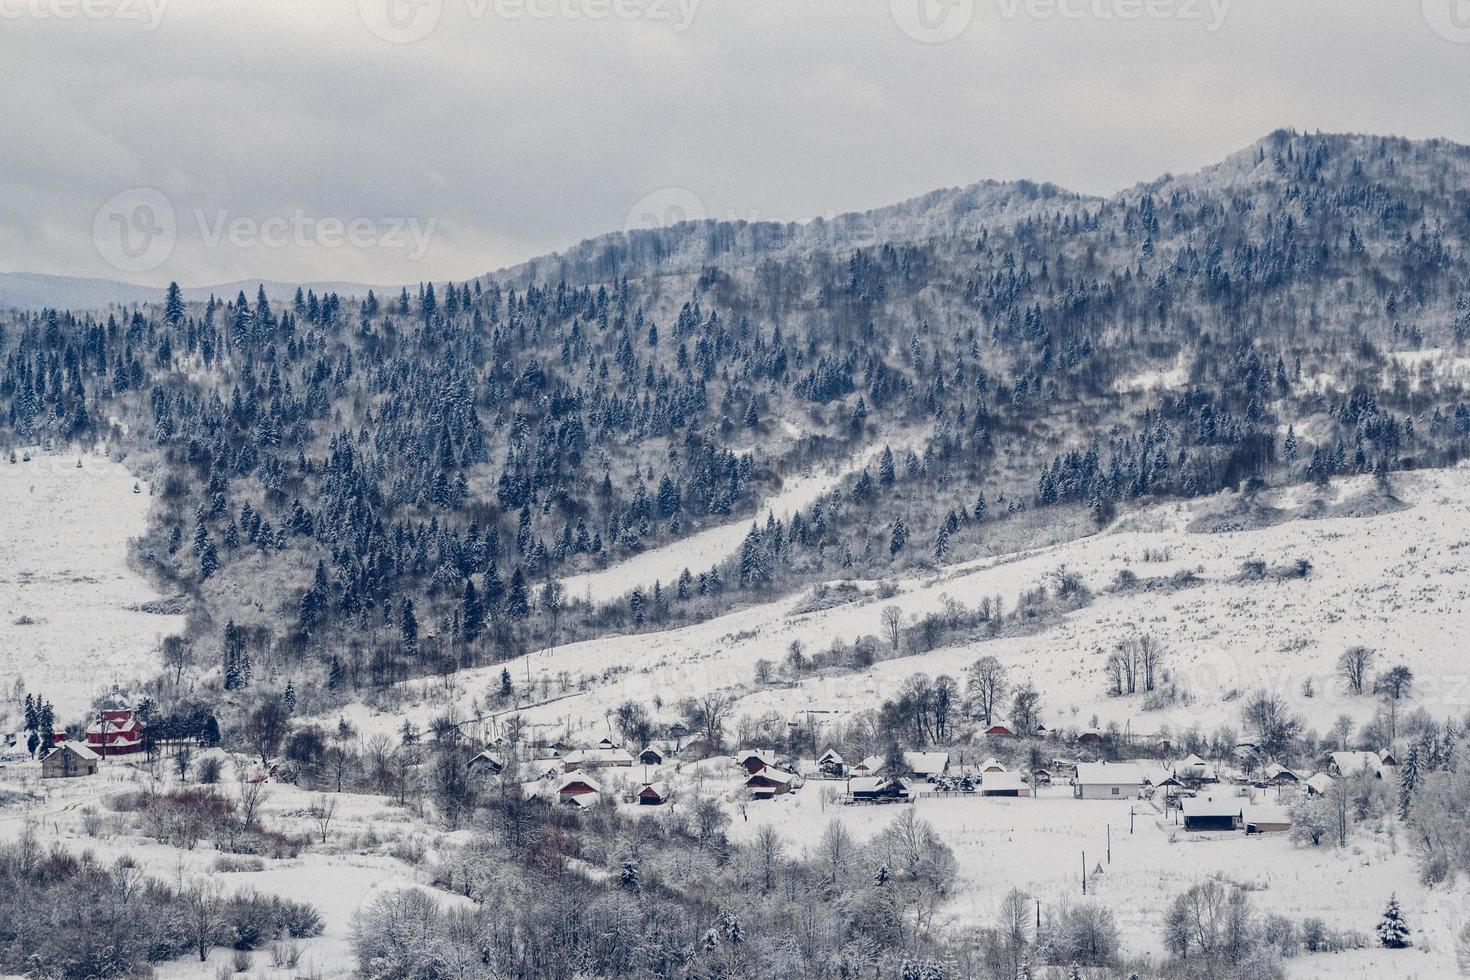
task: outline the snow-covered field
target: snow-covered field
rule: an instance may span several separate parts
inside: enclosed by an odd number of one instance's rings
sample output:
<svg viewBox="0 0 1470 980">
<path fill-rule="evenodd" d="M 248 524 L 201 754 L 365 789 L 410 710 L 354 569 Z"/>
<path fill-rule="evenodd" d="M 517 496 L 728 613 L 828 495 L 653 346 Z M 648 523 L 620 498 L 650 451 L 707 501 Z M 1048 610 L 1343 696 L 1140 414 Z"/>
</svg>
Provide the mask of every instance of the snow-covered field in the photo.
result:
<svg viewBox="0 0 1470 980">
<path fill-rule="evenodd" d="M 1314 915 L 1338 928 L 1372 934 L 1388 895 L 1396 892 L 1415 930 L 1414 948 L 1401 954 L 1380 950 L 1359 952 L 1363 972 L 1353 972 L 1350 956 L 1299 956 L 1289 961 L 1293 977 L 1383 976 L 1389 965 L 1398 977 L 1452 977 L 1456 974 L 1453 938 L 1463 920 L 1470 887 L 1432 892 L 1419 885 L 1402 840 L 1358 837 L 1345 852 L 1297 847 L 1283 834 L 1247 837 L 1240 832 L 1212 834 L 1186 833 L 1147 802 L 1072 800 L 1070 786 L 1048 788 L 1037 798 L 921 797 L 915 805 L 919 816 L 936 827 L 956 855 L 960 884 L 945 912 L 956 926 L 994 924 L 1005 892 L 1018 886 L 1049 906 L 1062 901 L 1100 901 L 1115 914 L 1127 954 L 1159 958 L 1164 909 L 1173 898 L 1204 877 L 1217 876 L 1250 888 L 1255 909 L 1299 919 Z M 840 820 L 858 841 L 873 837 L 894 819 L 901 807 L 824 805 L 821 781 L 809 782 L 799 793 L 749 805 L 730 827 L 735 839 L 751 839 L 762 825 L 775 826 L 795 852 L 815 847 L 830 820 Z M 1080 888 L 1085 852 L 1088 895 Z"/>
<path fill-rule="evenodd" d="M 146 580 L 127 566 L 128 539 L 144 530 L 150 500 L 146 483 L 134 492 L 135 478 L 119 463 L 99 454 L 33 452 L 30 462 L 0 460 L 0 682 L 9 690 L 19 675 L 28 691 L 40 694 L 56 705 L 58 718 L 70 718 L 85 710 L 98 690 L 152 676 L 158 669 L 157 650 L 162 637 L 181 628 L 183 618 L 139 611 L 138 606 L 161 598 Z"/>
<path fill-rule="evenodd" d="M 1138 734 L 1240 724 L 1240 696 L 1262 685 L 1280 693 L 1320 732 L 1345 712 L 1362 724 L 1377 710 L 1375 698 L 1348 696 L 1334 677 L 1334 663 L 1345 648 L 1360 643 L 1377 649 L 1380 668 L 1403 662 L 1417 675 L 1410 707 L 1424 707 L 1438 717 L 1470 712 L 1470 667 L 1463 654 L 1470 616 L 1470 469 L 1456 469 L 1395 476 L 1400 506 L 1377 500 L 1369 477 L 1339 481 L 1325 494 L 1299 487 L 1268 500 L 1279 510 L 1272 526 L 1208 533 L 1189 529 L 1198 520 L 1215 527 L 1233 525 L 1234 495 L 1159 505 L 1127 516 L 1103 533 L 1026 553 L 950 567 L 927 577 L 902 580 L 893 599 L 870 598 L 810 613 L 797 613 L 803 599 L 787 598 L 675 630 L 587 641 L 531 655 L 530 677 L 601 675 L 603 681 L 523 712 L 530 721 L 569 730 L 606 729 L 608 711 L 625 700 L 671 705 L 684 696 L 740 686 L 740 713 L 854 712 L 875 707 L 914 672 L 957 676 L 980 655 L 996 655 L 1018 681 L 1031 679 L 1043 696 L 1043 720 L 1051 727 L 1090 727 L 1093 715 Z M 972 606 L 984 596 L 1000 596 L 1010 610 L 1021 592 L 1045 582 L 1062 566 L 1079 574 L 1096 594 L 1089 605 L 1030 635 L 983 640 L 879 662 L 869 670 L 808 677 L 796 685 L 754 690 L 753 669 L 760 658 L 779 662 L 794 639 L 813 651 L 879 631 L 881 608 L 896 604 L 907 618 L 941 610 L 946 595 Z M 1191 701 L 1146 713 L 1140 697 L 1107 697 L 1104 659 L 1116 642 L 1147 631 L 1167 645 L 1169 676 Z M 448 694 L 438 680 L 411 682 L 408 715 L 422 725 L 447 707 L 471 718 L 471 701 L 498 687 L 500 665 L 461 673 Z M 1145 581 L 1192 571 L 1199 581 L 1182 587 L 1109 591 L 1115 575 L 1126 568 Z M 1277 569 L 1306 558 L 1313 568 L 1306 578 L 1241 579 L 1242 563 L 1251 558 Z M 366 730 L 395 731 L 403 715 L 377 715 L 359 707 L 351 717 Z M 518 685 L 528 673 L 523 658 L 507 665 Z"/>
<path fill-rule="evenodd" d="M 418 821 L 403 809 L 392 807 L 382 797 L 348 794 L 333 795 L 337 810 L 329 829 L 329 847 L 307 849 L 297 858 L 265 859 L 263 870 L 220 872 L 211 867 L 219 854 L 207 841 L 189 850 L 164 845 L 147 837 L 112 833 L 106 798 L 123 792 L 172 783 L 167 759 L 159 763 L 156 782 L 138 766 L 115 760 L 104 762 L 97 777 L 40 781 L 39 766 L 31 763 L 0 768 L 0 790 L 33 795 L 34 802 L 0 808 L 0 840 L 14 840 L 30 827 L 41 847 L 59 846 L 71 852 L 89 850 L 108 863 L 126 854 L 147 873 L 177 888 L 208 881 L 228 892 L 247 889 L 311 903 L 324 917 L 323 935 L 300 941 L 301 957 L 297 969 L 272 969 L 270 950 L 254 951 L 249 975 L 277 980 L 311 976 L 328 980 L 353 976 L 355 964 L 350 949 L 351 915 L 385 888 L 426 887 L 427 873 L 387 853 L 397 841 L 415 841 L 421 850 L 428 839 Z M 306 812 L 316 796 L 289 785 L 271 783 L 260 812 L 270 827 L 296 834 L 313 834 L 316 826 Z M 160 980 L 211 977 L 232 953 L 216 947 L 203 965 L 193 956 L 157 965 Z M 227 765 L 218 791 L 229 797 L 238 793 L 237 776 L 251 767 Z M 94 835 L 87 830 L 89 811 L 104 818 L 101 831 Z M 375 843 L 370 847 L 358 846 L 368 834 Z M 441 902 L 455 902 L 452 896 L 437 894 Z"/>
</svg>

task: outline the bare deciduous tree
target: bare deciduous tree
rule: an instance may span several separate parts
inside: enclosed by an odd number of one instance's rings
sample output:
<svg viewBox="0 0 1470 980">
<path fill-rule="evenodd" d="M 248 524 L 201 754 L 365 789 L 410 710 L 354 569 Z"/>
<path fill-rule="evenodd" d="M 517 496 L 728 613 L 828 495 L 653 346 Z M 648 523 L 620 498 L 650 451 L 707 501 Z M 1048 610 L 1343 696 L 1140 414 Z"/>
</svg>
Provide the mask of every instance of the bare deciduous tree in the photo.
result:
<svg viewBox="0 0 1470 980">
<path fill-rule="evenodd" d="M 882 610 L 880 619 L 882 635 L 888 643 L 895 655 L 898 651 L 901 638 L 902 618 L 902 611 L 897 605 L 888 605 Z"/>
</svg>

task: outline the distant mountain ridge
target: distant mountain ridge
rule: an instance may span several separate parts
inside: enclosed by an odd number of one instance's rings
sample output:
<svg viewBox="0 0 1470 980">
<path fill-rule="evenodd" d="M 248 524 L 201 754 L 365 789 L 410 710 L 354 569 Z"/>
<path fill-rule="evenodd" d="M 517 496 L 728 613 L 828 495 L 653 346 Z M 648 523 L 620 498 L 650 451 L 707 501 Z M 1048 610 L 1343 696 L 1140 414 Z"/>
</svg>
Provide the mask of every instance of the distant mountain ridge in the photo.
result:
<svg viewBox="0 0 1470 980">
<path fill-rule="evenodd" d="M 125 306 L 163 302 L 165 287 L 152 287 L 106 279 L 59 276 L 25 272 L 0 273 L 0 309 L 36 310 L 43 309 L 101 310 L 115 305 Z M 396 294 L 401 287 L 342 282 L 313 282 L 293 283 L 252 279 L 201 287 L 181 287 L 186 301 L 206 301 L 212 295 L 222 299 L 232 299 L 242 290 L 253 299 L 262 285 L 271 302 L 289 302 L 298 288 L 343 296 L 365 296 L 371 288 L 379 295 Z"/>
</svg>

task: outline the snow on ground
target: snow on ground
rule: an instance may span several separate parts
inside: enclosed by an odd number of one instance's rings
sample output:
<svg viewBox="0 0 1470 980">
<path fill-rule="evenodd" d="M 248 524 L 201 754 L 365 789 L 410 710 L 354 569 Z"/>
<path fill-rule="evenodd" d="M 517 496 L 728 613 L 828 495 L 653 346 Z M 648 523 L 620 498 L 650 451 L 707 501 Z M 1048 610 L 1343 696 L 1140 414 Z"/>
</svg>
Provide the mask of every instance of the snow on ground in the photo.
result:
<svg viewBox="0 0 1470 980">
<path fill-rule="evenodd" d="M 1461 924 L 1470 886 L 1432 892 L 1419 885 L 1402 843 L 1359 836 L 1343 851 L 1297 847 L 1283 834 L 1247 837 L 1242 833 L 1186 833 L 1146 801 L 1073 800 L 1070 787 L 1054 787 L 1035 798 L 919 797 L 917 815 L 935 826 L 956 855 L 959 884 L 946 912 L 959 925 L 993 924 L 1004 894 L 1019 886 L 1052 908 L 1062 900 L 1083 901 L 1081 878 L 1085 851 L 1089 898 L 1102 901 L 1115 914 L 1127 953 L 1159 959 L 1163 914 L 1169 900 L 1204 878 L 1217 875 L 1251 889 L 1255 909 L 1298 920 L 1315 914 L 1335 929 L 1352 929 L 1371 936 L 1390 893 L 1396 893 L 1414 930 L 1415 948 L 1404 952 L 1374 950 L 1338 957 L 1299 956 L 1290 962 L 1293 977 L 1383 976 L 1388 969 L 1401 978 L 1455 976 L 1453 936 Z M 859 842 L 875 836 L 901 812 L 898 806 L 845 806 L 824 800 L 823 787 L 841 784 L 812 780 L 797 793 L 750 805 L 734 818 L 730 832 L 735 839 L 751 839 L 762 825 L 776 826 L 793 851 L 813 850 L 830 820 L 840 820 Z"/>
<path fill-rule="evenodd" d="M 183 618 L 138 611 L 136 606 L 161 598 L 146 580 L 127 566 L 128 539 L 144 529 L 150 500 L 146 483 L 134 494 L 135 478 L 119 463 L 97 454 L 33 452 L 29 462 L 0 460 L 0 682 L 8 688 L 20 675 L 28 691 L 40 693 L 56 705 L 59 718 L 72 717 L 87 708 L 98 689 L 152 676 L 157 671 L 157 648 L 162 637 L 181 628 Z"/>
<path fill-rule="evenodd" d="M 804 509 L 848 475 L 864 467 L 879 455 L 883 446 L 875 445 L 839 464 L 834 464 L 784 480 L 781 491 L 763 501 L 755 517 L 744 518 L 704 530 L 664 546 L 641 553 L 600 571 L 573 576 L 562 580 L 567 596 L 600 604 L 619 597 L 640 585 L 651 588 L 655 580 L 670 585 L 686 567 L 697 574 L 737 552 L 753 521 L 764 524 L 769 514 L 783 520 Z"/>
<path fill-rule="evenodd" d="M 1440 348 L 1389 352 L 1388 357 L 1410 372 L 1409 382 L 1411 388 L 1418 389 L 1426 376 L 1438 382 L 1470 382 L 1470 358 L 1452 356 Z"/>
<path fill-rule="evenodd" d="M 1114 384 L 1114 390 L 1120 393 L 1139 392 L 1151 392 L 1161 390 L 1176 390 L 1186 386 L 1189 376 L 1189 366 L 1181 354 L 1172 368 L 1147 371 L 1120 379 Z"/>
<path fill-rule="evenodd" d="M 1278 495 L 1279 521 L 1272 526 L 1208 534 L 1188 530 L 1197 517 L 1235 507 L 1235 495 L 1157 505 L 1126 517 L 1104 533 L 1047 548 L 945 568 L 941 573 L 902 581 L 893 599 L 870 598 L 814 612 L 796 613 L 803 600 L 792 596 L 671 631 L 607 637 L 531 654 L 529 677 L 601 675 L 603 680 L 523 711 L 528 721 L 570 730 L 606 728 L 608 712 L 625 700 L 670 706 L 682 697 L 739 686 L 752 688 L 756 660 L 779 662 L 794 639 L 811 652 L 878 631 L 882 607 L 897 605 L 906 618 L 940 610 L 946 594 L 972 607 L 984 596 L 1001 596 L 1009 611 L 1019 596 L 1064 566 L 1080 575 L 1097 594 L 1088 606 L 1028 635 L 986 639 L 880 662 L 863 672 L 835 672 L 744 694 L 739 713 L 852 712 L 875 707 L 914 672 L 961 674 L 976 658 L 990 653 L 1005 663 L 1015 680 L 1032 680 L 1041 693 L 1047 725 L 1089 727 L 1093 714 L 1138 733 L 1240 724 L 1239 698 L 1258 686 L 1278 691 L 1321 732 L 1343 712 L 1366 722 L 1377 708 L 1376 699 L 1347 696 L 1334 678 L 1334 662 L 1349 645 L 1365 644 L 1378 650 L 1380 669 L 1403 661 L 1417 674 L 1411 707 L 1423 706 L 1439 717 L 1470 712 L 1470 671 L 1462 652 L 1470 615 L 1470 468 L 1397 475 L 1393 484 L 1405 507 L 1374 515 L 1304 518 L 1309 514 L 1351 513 L 1373 486 L 1368 477 L 1341 481 L 1324 495 L 1302 487 Z M 1145 713 L 1140 697 L 1108 698 L 1104 673 L 1106 653 L 1120 640 L 1147 631 L 1167 644 L 1169 675 L 1193 700 Z M 421 726 L 447 708 L 471 718 L 470 701 L 498 688 L 501 665 L 460 673 L 447 691 L 440 680 L 410 682 L 406 715 Z M 1146 580 L 1191 570 L 1200 583 L 1176 589 L 1106 591 L 1118 571 L 1127 568 Z M 1308 578 L 1240 580 L 1242 562 L 1253 557 L 1275 568 L 1307 558 L 1314 566 Z M 365 730 L 396 731 L 405 714 L 374 714 L 359 706 L 348 715 Z M 518 686 L 529 673 L 524 657 L 506 665 Z M 1364 512 L 1384 509 L 1369 500 Z"/>
<path fill-rule="evenodd" d="M 300 942 L 301 958 L 296 970 L 272 970 L 270 949 L 254 951 L 250 975 L 265 978 L 318 977 L 327 980 L 355 975 L 350 943 L 352 914 L 384 890 L 427 886 L 427 873 L 387 853 L 397 841 L 427 843 L 421 824 L 409 811 L 391 806 L 383 797 L 338 793 L 328 797 L 337 807 L 325 849 L 318 842 L 295 858 L 263 859 L 263 870 L 222 872 L 212 869 L 219 854 L 207 840 L 187 851 L 140 836 L 114 834 L 106 798 L 150 785 L 166 787 L 173 782 L 168 759 L 158 763 L 158 783 L 139 766 L 112 759 L 93 777 L 42 781 L 35 762 L 0 767 L 0 790 L 28 794 L 34 802 L 0 808 L 0 840 L 13 840 L 32 827 L 41 847 L 60 846 L 74 854 L 87 849 L 106 862 L 128 855 L 148 874 L 176 888 L 198 882 L 217 883 L 224 891 L 254 890 L 312 904 L 324 918 L 323 935 Z M 270 783 L 260 814 L 270 828 L 301 835 L 318 832 L 306 811 L 316 797 L 291 785 Z M 232 956 L 230 950 L 215 948 L 204 965 L 192 956 L 158 965 L 157 976 L 163 980 L 210 976 Z M 226 781 L 215 788 L 226 797 L 238 795 L 237 774 L 254 772 L 254 765 L 225 766 Z M 96 837 L 87 832 L 88 811 L 104 818 Z M 441 904 L 462 901 L 436 891 Z"/>
</svg>

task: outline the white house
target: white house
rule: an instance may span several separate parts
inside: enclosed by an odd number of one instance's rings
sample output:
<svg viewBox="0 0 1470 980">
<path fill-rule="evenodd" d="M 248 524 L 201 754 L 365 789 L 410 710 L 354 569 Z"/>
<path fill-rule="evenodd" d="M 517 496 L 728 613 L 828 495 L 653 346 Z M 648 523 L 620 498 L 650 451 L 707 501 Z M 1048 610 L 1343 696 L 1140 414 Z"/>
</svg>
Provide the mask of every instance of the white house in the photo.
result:
<svg viewBox="0 0 1470 980">
<path fill-rule="evenodd" d="M 1119 763 L 1098 762 L 1094 763 L 1079 763 L 1073 782 L 1075 799 L 1123 799 L 1138 798 L 1141 794 L 1145 779 L 1140 767 L 1133 763 Z"/>
</svg>

